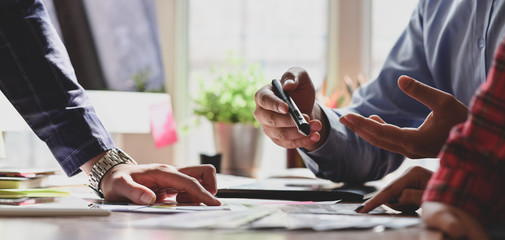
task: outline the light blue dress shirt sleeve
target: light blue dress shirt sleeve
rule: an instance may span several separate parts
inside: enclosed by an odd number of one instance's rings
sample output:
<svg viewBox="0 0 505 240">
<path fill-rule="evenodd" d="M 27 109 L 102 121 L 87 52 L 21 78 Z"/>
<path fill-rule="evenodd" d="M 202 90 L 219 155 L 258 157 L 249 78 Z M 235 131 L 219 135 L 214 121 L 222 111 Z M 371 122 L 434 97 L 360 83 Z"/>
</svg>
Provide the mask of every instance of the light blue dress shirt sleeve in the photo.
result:
<svg viewBox="0 0 505 240">
<path fill-rule="evenodd" d="M 346 111 L 336 112 L 325 107 L 321 107 L 328 118 L 328 121 L 332 127 L 327 141 L 317 150 L 309 153 L 299 149 L 299 152 L 307 167 L 319 177 L 331 180 L 337 182 L 359 183 L 370 180 L 379 179 L 386 174 L 396 169 L 402 162 L 404 158 L 402 155 L 389 152 L 373 146 L 345 127 L 344 125 L 340 124 L 338 118 Z"/>
<path fill-rule="evenodd" d="M 349 107 L 333 110 L 322 107 L 331 128 L 327 141 L 316 150 L 308 152 L 303 149 L 298 150 L 305 163 L 317 176 L 337 182 L 352 182 L 357 183 L 379 179 L 399 167 L 405 157 L 380 149 L 371 145 L 339 123 L 339 117 L 352 111 L 367 117 L 373 114 L 378 115 L 387 122 L 402 127 L 418 127 L 432 110 L 401 92 L 397 85 L 397 78 L 402 75 L 408 75 L 420 81 L 454 95 L 458 100 L 468 105 L 477 87 L 484 81 L 495 50 L 505 33 L 505 1 L 464 0 L 460 1 L 428 1 L 421 1 L 413 13 L 410 22 L 392 49 L 378 77 L 360 88 L 353 95 L 353 101 Z"/>
</svg>

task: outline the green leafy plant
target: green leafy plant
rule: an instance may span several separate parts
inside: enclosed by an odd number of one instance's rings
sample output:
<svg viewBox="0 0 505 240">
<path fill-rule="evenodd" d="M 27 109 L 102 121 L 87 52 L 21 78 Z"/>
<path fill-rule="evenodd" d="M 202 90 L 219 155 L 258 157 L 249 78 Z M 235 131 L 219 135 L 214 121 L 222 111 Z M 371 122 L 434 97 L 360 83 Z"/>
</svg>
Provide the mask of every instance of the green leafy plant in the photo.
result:
<svg viewBox="0 0 505 240">
<path fill-rule="evenodd" d="M 148 89 L 148 85 L 151 80 L 152 76 L 152 71 L 150 66 L 144 66 L 146 67 L 140 69 L 133 74 L 132 73 L 132 78 L 135 90 L 135 91 L 140 92 L 165 93 L 165 88 L 163 83 L 161 87 L 153 89 Z"/>
<path fill-rule="evenodd" d="M 258 64 L 245 64 L 243 59 L 237 58 L 229 57 L 227 61 L 228 66 L 218 69 L 213 69 L 212 73 L 213 79 L 209 81 L 200 80 L 200 92 L 194 100 L 195 107 L 194 114 L 204 117 L 213 122 L 237 123 L 250 124 L 255 126 L 259 126 L 253 115 L 255 110 L 254 93 L 266 83 L 264 75 L 262 70 Z"/>
</svg>

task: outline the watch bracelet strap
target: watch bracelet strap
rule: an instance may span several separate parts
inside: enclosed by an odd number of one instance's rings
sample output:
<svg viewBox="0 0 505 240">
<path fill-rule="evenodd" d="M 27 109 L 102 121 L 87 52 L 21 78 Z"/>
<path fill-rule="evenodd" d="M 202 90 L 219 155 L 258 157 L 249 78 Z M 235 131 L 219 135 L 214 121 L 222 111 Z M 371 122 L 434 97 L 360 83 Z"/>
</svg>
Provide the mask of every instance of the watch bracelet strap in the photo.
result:
<svg viewBox="0 0 505 240">
<path fill-rule="evenodd" d="M 104 198 L 103 192 L 102 192 L 100 187 L 101 181 L 104 175 L 111 169 L 116 165 L 129 163 L 136 164 L 135 160 L 127 154 L 118 148 L 113 148 L 115 149 L 108 150 L 106 154 L 95 163 L 90 173 L 89 180 L 89 187 L 92 188 L 99 197 Z"/>
</svg>

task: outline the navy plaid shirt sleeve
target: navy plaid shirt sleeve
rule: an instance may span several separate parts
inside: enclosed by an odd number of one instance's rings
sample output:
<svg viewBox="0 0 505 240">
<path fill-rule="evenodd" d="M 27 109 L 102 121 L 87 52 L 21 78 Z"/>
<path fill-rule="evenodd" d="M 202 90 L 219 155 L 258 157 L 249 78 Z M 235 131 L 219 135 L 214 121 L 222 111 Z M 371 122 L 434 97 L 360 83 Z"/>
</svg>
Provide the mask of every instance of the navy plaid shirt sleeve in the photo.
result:
<svg viewBox="0 0 505 240">
<path fill-rule="evenodd" d="M 45 142 L 67 175 L 71 176 L 79 172 L 79 167 L 98 154 L 114 147 L 114 143 L 96 115 L 83 89 L 77 82 L 71 62 L 63 45 L 51 23 L 42 3 L 38 1 L 20 0 L 16 1 L 3 1 L 0 8 L 0 89 L 23 117 L 39 138 Z"/>
</svg>

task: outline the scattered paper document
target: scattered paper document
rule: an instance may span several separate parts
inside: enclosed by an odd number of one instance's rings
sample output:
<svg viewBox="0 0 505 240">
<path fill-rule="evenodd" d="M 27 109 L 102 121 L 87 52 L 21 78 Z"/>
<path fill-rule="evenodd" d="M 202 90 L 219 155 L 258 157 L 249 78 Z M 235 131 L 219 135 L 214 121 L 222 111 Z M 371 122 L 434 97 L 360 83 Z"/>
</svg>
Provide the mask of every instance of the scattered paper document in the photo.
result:
<svg viewBox="0 0 505 240">
<path fill-rule="evenodd" d="M 121 205 L 117 204 L 99 204 L 98 206 L 101 208 L 106 209 L 110 211 L 117 212 L 128 212 L 151 213 L 186 213 L 190 212 L 213 211 L 228 211 L 231 209 L 227 206 L 204 206 L 206 205 L 198 206 L 181 206 L 165 204 L 157 204 L 148 206 L 144 205 L 126 204 Z"/>
<path fill-rule="evenodd" d="M 291 204 L 279 207 L 283 212 L 292 214 L 297 213 L 322 214 L 328 214 L 349 215 L 360 215 L 354 210 L 361 204 L 349 203 L 328 204 L 326 203 L 315 203 L 313 204 Z M 369 214 L 383 214 L 387 213 L 387 210 L 381 207 L 377 207 L 377 208 L 369 212 Z"/>
<path fill-rule="evenodd" d="M 402 228 L 412 226 L 420 223 L 420 219 L 416 217 L 404 217 L 393 215 L 384 215 L 386 210 L 382 208 L 375 209 L 374 215 L 357 213 L 353 210 L 360 204 L 344 204 L 332 202 L 305 202 L 283 201 L 243 201 L 242 203 L 235 201 L 225 200 L 223 205 L 214 209 L 207 207 L 209 211 L 201 211 L 156 217 L 130 222 L 127 226 L 155 228 L 173 228 L 196 229 L 204 228 L 209 229 L 286 229 L 290 230 L 301 229 L 310 229 L 318 231 L 345 229 L 362 229 L 379 227 L 388 228 Z M 205 206 L 193 206 L 185 210 L 194 210 Z M 154 208 L 146 208 L 151 210 Z"/>
<path fill-rule="evenodd" d="M 198 212 L 170 215 L 139 220 L 128 223 L 128 226 L 132 227 L 161 228 L 172 228 L 195 229 L 200 229 L 204 228 L 209 229 L 239 229 L 258 219 L 262 218 L 269 215 L 275 210 L 271 208 L 260 208 L 256 209 L 252 209 L 237 211 L 216 211 Z"/>
<path fill-rule="evenodd" d="M 381 226 L 385 228 L 403 228 L 419 224 L 421 219 L 417 218 L 409 217 L 383 216 L 358 215 L 360 216 L 342 215 L 314 214 L 288 214 L 281 212 L 277 212 L 252 223 L 249 227 L 249 229 L 260 229 L 279 228 L 292 230 L 301 229 L 310 229 L 320 231 L 346 229 L 366 229 Z"/>
</svg>

